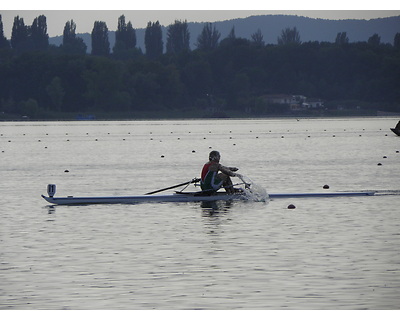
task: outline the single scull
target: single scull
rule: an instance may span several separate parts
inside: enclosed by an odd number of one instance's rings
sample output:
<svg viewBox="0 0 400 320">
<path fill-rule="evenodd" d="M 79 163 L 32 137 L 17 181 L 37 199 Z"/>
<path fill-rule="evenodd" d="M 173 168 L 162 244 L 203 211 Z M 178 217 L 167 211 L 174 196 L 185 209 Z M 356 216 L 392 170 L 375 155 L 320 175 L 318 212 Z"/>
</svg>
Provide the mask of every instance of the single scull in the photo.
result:
<svg viewBox="0 0 400 320">
<path fill-rule="evenodd" d="M 62 197 L 54 197 L 55 191 L 55 185 L 49 185 L 48 190 L 49 196 L 42 195 L 43 199 L 52 204 L 63 205 L 78 205 L 101 204 L 130 204 L 148 202 L 193 202 L 216 201 L 222 200 L 226 201 L 235 200 L 249 200 L 253 199 L 250 191 L 248 190 L 231 194 L 224 192 L 218 192 L 211 194 L 207 194 L 200 192 L 176 192 L 172 194 L 164 195 L 152 195 L 154 194 L 131 196 L 119 196 L 97 197 L 76 197 L 72 196 Z M 301 198 L 324 197 L 339 197 L 370 196 L 374 195 L 374 192 L 322 192 L 320 193 L 274 193 L 268 194 L 268 199 L 285 198 Z"/>
</svg>

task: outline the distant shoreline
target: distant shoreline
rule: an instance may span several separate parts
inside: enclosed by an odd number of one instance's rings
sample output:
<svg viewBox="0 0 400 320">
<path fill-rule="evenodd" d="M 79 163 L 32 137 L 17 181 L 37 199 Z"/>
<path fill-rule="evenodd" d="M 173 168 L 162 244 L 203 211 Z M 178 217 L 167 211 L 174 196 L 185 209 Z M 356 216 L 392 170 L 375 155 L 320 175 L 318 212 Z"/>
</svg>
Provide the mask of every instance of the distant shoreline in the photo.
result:
<svg viewBox="0 0 400 320">
<path fill-rule="evenodd" d="M 166 121 L 205 120 L 203 121 L 212 120 L 267 120 L 290 119 L 295 119 L 299 120 L 304 119 L 324 119 L 322 118 L 330 119 L 347 118 L 351 119 L 356 118 L 400 118 L 400 114 L 396 113 L 385 113 L 383 114 L 378 114 L 374 115 L 368 114 L 347 115 L 339 114 L 322 115 L 318 116 L 314 115 L 287 115 L 265 116 L 248 116 L 226 117 L 151 117 L 101 117 L 93 119 L 77 119 L 72 117 L 58 118 L 27 119 L 16 118 L 0 119 L 0 122 L 91 122 L 114 121 Z"/>
</svg>

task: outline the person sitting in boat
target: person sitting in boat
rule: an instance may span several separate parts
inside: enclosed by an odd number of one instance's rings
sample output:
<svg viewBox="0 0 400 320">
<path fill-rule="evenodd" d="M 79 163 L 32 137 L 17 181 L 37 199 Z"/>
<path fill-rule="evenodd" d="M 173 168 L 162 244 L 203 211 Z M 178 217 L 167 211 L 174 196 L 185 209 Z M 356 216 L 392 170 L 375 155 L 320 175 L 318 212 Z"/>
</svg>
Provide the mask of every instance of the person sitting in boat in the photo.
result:
<svg viewBox="0 0 400 320">
<path fill-rule="evenodd" d="M 225 167 L 219 163 L 220 159 L 220 153 L 217 151 L 211 151 L 209 155 L 209 161 L 203 167 L 201 174 L 201 189 L 205 192 L 215 192 L 223 186 L 225 188 L 226 192 L 231 194 L 236 192 L 234 188 L 230 177 L 241 177 L 241 174 L 234 173 L 239 169 L 235 167 Z"/>
</svg>

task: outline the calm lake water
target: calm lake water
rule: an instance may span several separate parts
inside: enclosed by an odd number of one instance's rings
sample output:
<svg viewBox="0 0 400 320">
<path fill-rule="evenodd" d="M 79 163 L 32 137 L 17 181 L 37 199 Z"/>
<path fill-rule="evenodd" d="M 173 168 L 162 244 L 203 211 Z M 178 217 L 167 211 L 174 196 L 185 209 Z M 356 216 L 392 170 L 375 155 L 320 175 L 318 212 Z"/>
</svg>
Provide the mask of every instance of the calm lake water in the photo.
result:
<svg viewBox="0 0 400 320">
<path fill-rule="evenodd" d="M 279 309 L 400 309 L 400 139 L 389 130 L 399 118 L 353 118 L 344 119 L 221 120 L 85 122 L 0 122 L 0 309 Z M 346 198 L 278 199 L 267 202 L 218 202 L 212 205 L 197 203 L 147 203 L 131 205 L 49 206 L 41 197 L 49 183 L 57 184 L 57 196 L 137 195 L 199 177 L 201 168 L 212 148 L 221 151 L 223 165 L 239 167 L 241 173 L 270 192 L 322 192 L 326 183 L 332 191 L 380 190 L 380 196 Z M 293 203 L 297 209 L 287 209 Z"/>
</svg>

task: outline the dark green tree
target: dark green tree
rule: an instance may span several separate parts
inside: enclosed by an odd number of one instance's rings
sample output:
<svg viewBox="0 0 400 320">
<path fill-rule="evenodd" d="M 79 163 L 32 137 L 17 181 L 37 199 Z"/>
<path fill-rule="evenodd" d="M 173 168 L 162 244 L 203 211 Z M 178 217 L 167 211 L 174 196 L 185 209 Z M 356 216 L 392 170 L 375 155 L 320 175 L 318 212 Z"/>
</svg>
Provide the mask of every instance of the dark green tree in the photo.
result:
<svg viewBox="0 0 400 320">
<path fill-rule="evenodd" d="M 10 46 L 9 42 L 4 35 L 3 25 L 1 13 L 0 16 L 0 49 L 9 48 Z"/>
<path fill-rule="evenodd" d="M 145 40 L 146 56 L 152 59 L 158 58 L 158 57 L 162 55 L 163 51 L 162 30 L 158 20 L 156 23 L 154 23 L 148 22 L 148 24 L 145 31 Z"/>
<path fill-rule="evenodd" d="M 167 37 L 166 52 L 170 54 L 177 54 L 186 51 L 190 51 L 190 35 L 186 19 L 184 22 L 177 20 L 175 20 L 174 24 L 169 25 L 167 29 Z"/>
<path fill-rule="evenodd" d="M 63 44 L 64 46 L 72 42 L 76 37 L 76 25 L 73 20 L 66 22 L 63 32 Z"/>
<path fill-rule="evenodd" d="M 108 36 L 108 29 L 106 23 L 102 21 L 95 21 L 94 26 L 94 27 L 91 34 L 92 44 L 92 55 L 103 56 L 108 56 L 110 53 L 110 46 Z"/>
<path fill-rule="evenodd" d="M 58 77 L 54 77 L 50 83 L 46 88 L 46 91 L 50 98 L 54 107 L 55 111 L 61 111 L 61 107 L 62 105 L 65 92 L 62 86 L 61 79 Z"/>
<path fill-rule="evenodd" d="M 374 46 L 379 46 L 380 44 L 381 37 L 377 34 L 375 34 L 368 39 L 368 44 Z"/>
<path fill-rule="evenodd" d="M 115 31 L 116 42 L 116 46 L 122 47 L 123 48 L 127 50 L 135 48 L 136 44 L 136 33 L 132 26 L 132 24 L 130 21 L 126 24 L 124 15 L 123 15 L 119 17 L 118 22 L 118 28 L 116 32 Z"/>
<path fill-rule="evenodd" d="M 124 71 L 122 62 L 103 57 L 91 57 L 91 65 L 83 72 L 82 76 L 86 83 L 86 88 L 85 97 L 87 98 L 92 110 L 100 111 L 111 111 L 116 107 L 114 103 L 116 96 L 120 91 L 123 86 L 122 81 Z"/>
<path fill-rule="evenodd" d="M 140 55 L 140 50 L 136 50 L 136 35 L 135 28 L 134 30 L 130 21 L 127 24 L 125 21 L 125 16 L 123 15 L 118 18 L 118 28 L 115 34 L 116 38 L 115 44 L 113 48 L 113 56 L 118 59 L 125 59 Z"/>
<path fill-rule="evenodd" d="M 398 49 L 400 49 L 400 33 L 396 33 L 395 37 L 394 38 L 394 47 Z"/>
<path fill-rule="evenodd" d="M 212 50 L 216 48 L 217 48 L 220 36 L 221 36 L 220 32 L 216 30 L 215 26 L 213 27 L 212 28 L 212 23 L 206 23 L 203 28 L 201 34 L 198 36 L 196 45 L 198 49 L 208 51 Z"/>
<path fill-rule="evenodd" d="M 235 28 L 234 26 L 233 26 L 230 32 L 227 37 L 229 39 L 236 39 Z"/>
<path fill-rule="evenodd" d="M 22 49 L 27 46 L 26 45 L 28 40 L 28 28 L 25 24 L 23 18 L 19 18 L 17 15 L 14 19 L 11 38 L 11 47 L 16 50 Z"/>
<path fill-rule="evenodd" d="M 42 15 L 34 19 L 33 23 L 30 29 L 30 35 L 29 35 L 31 39 L 33 49 L 38 50 L 44 50 L 48 48 L 49 44 L 49 37 L 47 33 L 47 24 L 46 17 Z"/>
<path fill-rule="evenodd" d="M 76 37 L 76 25 L 73 20 L 66 22 L 63 33 L 63 41 L 62 48 L 64 52 L 71 54 L 85 54 L 87 49 L 87 47 L 82 38 Z"/>
<path fill-rule="evenodd" d="M 278 44 L 280 45 L 284 45 L 293 44 L 297 45 L 301 44 L 300 36 L 299 32 L 296 27 L 292 28 L 287 28 L 283 30 L 282 29 L 281 35 L 282 36 L 278 37 Z"/>
<path fill-rule="evenodd" d="M 263 47 L 265 44 L 263 40 L 263 36 L 260 29 L 259 28 L 256 32 L 251 35 L 252 41 L 252 43 L 256 45 L 256 46 Z"/>
<path fill-rule="evenodd" d="M 335 42 L 336 45 L 344 45 L 349 43 L 349 38 L 347 37 L 347 33 L 345 32 L 339 32 L 336 37 Z"/>
<path fill-rule="evenodd" d="M 234 45 L 236 38 L 237 40 L 235 32 L 235 27 L 233 26 L 230 32 L 227 37 L 223 39 L 220 43 L 220 46 Z"/>
</svg>

